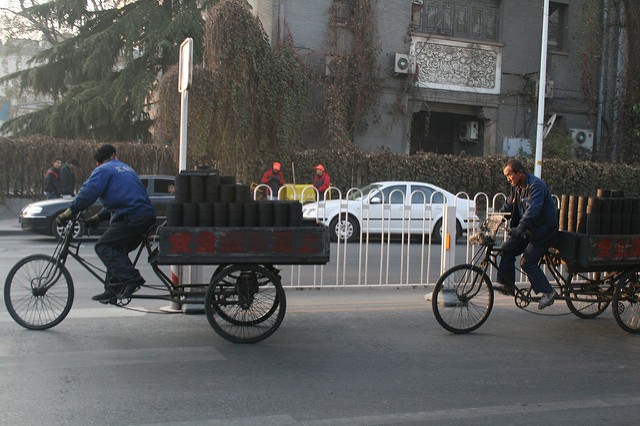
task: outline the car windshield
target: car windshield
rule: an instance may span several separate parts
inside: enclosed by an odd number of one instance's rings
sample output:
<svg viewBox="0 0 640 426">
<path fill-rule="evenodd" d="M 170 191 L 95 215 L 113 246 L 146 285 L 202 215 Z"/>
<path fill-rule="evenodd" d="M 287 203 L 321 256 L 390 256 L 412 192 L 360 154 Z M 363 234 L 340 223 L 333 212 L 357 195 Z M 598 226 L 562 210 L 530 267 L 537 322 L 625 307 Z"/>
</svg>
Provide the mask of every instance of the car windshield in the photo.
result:
<svg viewBox="0 0 640 426">
<path fill-rule="evenodd" d="M 382 185 L 378 184 L 371 184 L 364 187 L 359 190 L 355 190 L 350 193 L 348 197 L 349 200 L 355 201 L 359 201 L 363 195 L 366 196 L 371 192 L 378 189 L 382 187 Z"/>
</svg>

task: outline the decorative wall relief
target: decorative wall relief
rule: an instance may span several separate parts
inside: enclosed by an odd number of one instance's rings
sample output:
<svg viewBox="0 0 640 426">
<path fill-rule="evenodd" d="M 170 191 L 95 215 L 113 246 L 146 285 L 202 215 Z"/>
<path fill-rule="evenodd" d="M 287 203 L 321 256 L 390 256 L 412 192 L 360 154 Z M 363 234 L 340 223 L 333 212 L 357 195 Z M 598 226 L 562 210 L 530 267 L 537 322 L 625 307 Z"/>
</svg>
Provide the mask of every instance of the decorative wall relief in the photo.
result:
<svg viewBox="0 0 640 426">
<path fill-rule="evenodd" d="M 468 43 L 454 41 L 414 38 L 412 45 L 412 53 L 414 57 L 418 83 L 419 87 L 478 93 L 500 94 L 501 48 L 497 46 Z"/>
</svg>

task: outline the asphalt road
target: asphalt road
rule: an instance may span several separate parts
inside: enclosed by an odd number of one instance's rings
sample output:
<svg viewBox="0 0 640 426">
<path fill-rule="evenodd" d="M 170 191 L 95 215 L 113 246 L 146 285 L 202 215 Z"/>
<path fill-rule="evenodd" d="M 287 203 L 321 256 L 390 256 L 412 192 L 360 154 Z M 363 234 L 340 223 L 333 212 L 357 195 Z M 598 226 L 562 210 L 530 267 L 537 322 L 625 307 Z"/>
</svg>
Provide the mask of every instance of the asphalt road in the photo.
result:
<svg viewBox="0 0 640 426">
<path fill-rule="evenodd" d="M 70 266 L 79 291 L 70 317 L 53 329 L 39 333 L 23 329 L 12 321 L 4 308 L 0 310 L 0 425 L 72 424 L 245 425 L 500 424 L 636 424 L 640 402 L 640 337 L 620 330 L 609 311 L 594 320 L 583 320 L 571 315 L 561 301 L 542 313 L 521 311 L 506 297 L 500 295 L 489 320 L 477 331 L 468 335 L 453 335 L 440 328 L 424 298 L 425 288 L 287 290 L 287 316 L 278 331 L 265 341 L 253 345 L 229 343 L 214 333 L 203 315 L 155 314 L 163 302 L 133 301 L 131 310 L 104 306 L 88 299 L 97 290 L 95 282 L 84 277 L 76 266 Z M 42 239 L 3 235 L 0 240 L 0 278 L 3 283 L 8 269 L 21 255 L 43 251 L 52 244 Z"/>
</svg>

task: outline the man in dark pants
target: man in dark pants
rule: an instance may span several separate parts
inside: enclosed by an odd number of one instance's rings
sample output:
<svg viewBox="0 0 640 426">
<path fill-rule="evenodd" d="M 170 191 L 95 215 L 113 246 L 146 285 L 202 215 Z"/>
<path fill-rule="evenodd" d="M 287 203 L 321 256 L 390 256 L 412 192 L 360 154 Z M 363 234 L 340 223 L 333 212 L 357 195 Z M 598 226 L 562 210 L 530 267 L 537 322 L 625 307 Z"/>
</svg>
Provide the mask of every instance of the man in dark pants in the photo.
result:
<svg viewBox="0 0 640 426">
<path fill-rule="evenodd" d="M 544 273 L 539 266 L 539 262 L 549 247 L 555 243 L 558 227 L 558 216 L 556 204 L 546 184 L 540 179 L 528 173 L 520 160 L 512 158 L 508 160 L 503 169 L 504 174 L 511 187 L 511 194 L 500 211 L 511 213 L 509 237 L 501 246 L 502 256 L 499 265 L 497 283 L 493 288 L 507 294 L 513 294 L 513 284 L 515 280 L 515 258 L 522 253 L 521 266 L 529 280 L 535 293 L 543 293 L 538 308 L 543 309 L 553 304 L 557 292 L 553 289 Z"/>
<path fill-rule="evenodd" d="M 130 260 L 128 253 L 136 248 L 143 239 L 143 233 L 156 223 L 155 211 L 144 186 L 135 172 L 131 167 L 117 159 L 115 147 L 103 144 L 95 153 L 94 157 L 98 165 L 89 178 L 82 186 L 75 199 L 67 210 L 59 215 L 57 219 L 58 223 L 63 223 L 74 214 L 87 208 L 100 198 L 104 207 L 100 212 L 87 220 L 87 226 L 95 226 L 111 216 L 109 227 L 95 245 L 95 251 L 107 268 L 109 282 L 118 284 L 116 286 L 107 284 L 104 293 L 96 295 L 91 299 L 103 302 L 107 302 L 115 297 L 128 298 L 143 285 L 145 281 Z M 122 293 L 118 294 L 117 288 L 122 289 Z"/>
</svg>

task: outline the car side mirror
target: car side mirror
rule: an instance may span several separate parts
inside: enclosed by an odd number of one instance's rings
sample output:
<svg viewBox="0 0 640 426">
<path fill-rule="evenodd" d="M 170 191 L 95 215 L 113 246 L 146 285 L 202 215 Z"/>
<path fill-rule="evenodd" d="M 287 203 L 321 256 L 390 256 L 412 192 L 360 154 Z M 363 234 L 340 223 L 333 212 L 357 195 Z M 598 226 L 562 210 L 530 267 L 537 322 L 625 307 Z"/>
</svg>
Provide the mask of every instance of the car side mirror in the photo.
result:
<svg viewBox="0 0 640 426">
<path fill-rule="evenodd" d="M 381 204 L 382 202 L 381 198 L 377 196 L 375 196 L 370 199 L 370 204 Z"/>
</svg>

